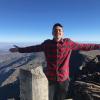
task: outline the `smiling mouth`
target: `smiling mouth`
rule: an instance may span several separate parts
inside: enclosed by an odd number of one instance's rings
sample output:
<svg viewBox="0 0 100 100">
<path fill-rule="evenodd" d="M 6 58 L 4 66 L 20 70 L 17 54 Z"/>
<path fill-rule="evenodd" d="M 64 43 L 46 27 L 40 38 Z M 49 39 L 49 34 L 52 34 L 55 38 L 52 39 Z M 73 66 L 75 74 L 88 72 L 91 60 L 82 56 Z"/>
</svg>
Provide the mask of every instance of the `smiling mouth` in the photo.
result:
<svg viewBox="0 0 100 100">
<path fill-rule="evenodd" d="M 61 33 L 57 33 L 54 35 L 59 36 L 61 35 Z"/>
</svg>

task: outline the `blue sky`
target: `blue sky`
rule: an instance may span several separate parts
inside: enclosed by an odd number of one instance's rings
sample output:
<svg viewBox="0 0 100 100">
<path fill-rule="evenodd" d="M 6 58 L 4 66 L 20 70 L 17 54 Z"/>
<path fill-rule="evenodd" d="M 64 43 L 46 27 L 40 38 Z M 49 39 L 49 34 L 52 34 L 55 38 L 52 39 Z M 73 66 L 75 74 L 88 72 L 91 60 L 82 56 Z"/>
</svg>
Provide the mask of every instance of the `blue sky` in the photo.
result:
<svg viewBox="0 0 100 100">
<path fill-rule="evenodd" d="M 64 27 L 64 28 L 65 37 L 68 37 L 75 41 L 82 41 L 89 42 L 87 41 L 94 42 L 99 42 L 100 44 L 100 0 L 0 0 L 0 42 L 41 42 L 48 38 L 52 39 L 52 33 L 51 35 L 52 29 L 52 25 L 57 22 L 61 23 Z"/>
</svg>

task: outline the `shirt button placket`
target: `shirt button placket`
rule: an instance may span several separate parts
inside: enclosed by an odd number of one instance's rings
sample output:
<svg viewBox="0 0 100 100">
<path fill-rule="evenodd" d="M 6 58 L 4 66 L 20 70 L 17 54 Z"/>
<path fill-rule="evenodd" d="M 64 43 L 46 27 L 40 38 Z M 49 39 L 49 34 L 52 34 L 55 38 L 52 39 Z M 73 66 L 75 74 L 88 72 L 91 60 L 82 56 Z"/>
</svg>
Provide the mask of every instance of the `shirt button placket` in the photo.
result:
<svg viewBox="0 0 100 100">
<path fill-rule="evenodd" d="M 56 71 L 57 77 L 57 81 L 59 81 L 59 77 L 58 66 L 58 62 L 59 50 L 59 44 L 57 42 L 57 67 Z"/>
</svg>

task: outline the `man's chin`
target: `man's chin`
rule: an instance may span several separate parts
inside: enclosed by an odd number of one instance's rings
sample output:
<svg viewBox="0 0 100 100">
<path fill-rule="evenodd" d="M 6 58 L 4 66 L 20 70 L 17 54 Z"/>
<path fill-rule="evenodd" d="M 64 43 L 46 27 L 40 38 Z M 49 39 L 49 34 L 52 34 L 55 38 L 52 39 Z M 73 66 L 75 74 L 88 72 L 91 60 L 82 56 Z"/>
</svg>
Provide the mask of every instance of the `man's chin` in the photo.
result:
<svg viewBox="0 0 100 100">
<path fill-rule="evenodd" d="M 59 40 L 63 38 L 61 37 L 57 37 L 58 40 L 59 38 Z"/>
<path fill-rule="evenodd" d="M 63 38 L 56 37 L 55 40 L 58 41 L 62 39 Z"/>
</svg>

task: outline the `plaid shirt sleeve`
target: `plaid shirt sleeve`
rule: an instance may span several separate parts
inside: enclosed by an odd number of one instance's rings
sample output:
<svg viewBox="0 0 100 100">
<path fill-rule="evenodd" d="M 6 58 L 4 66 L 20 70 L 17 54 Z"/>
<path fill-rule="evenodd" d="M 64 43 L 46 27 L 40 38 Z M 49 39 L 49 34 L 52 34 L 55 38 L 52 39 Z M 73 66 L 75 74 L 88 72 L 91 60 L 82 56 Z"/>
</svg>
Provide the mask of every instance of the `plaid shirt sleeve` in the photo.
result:
<svg viewBox="0 0 100 100">
<path fill-rule="evenodd" d="M 85 51 L 94 50 L 100 50 L 100 44 L 89 44 L 91 43 L 87 44 L 88 43 L 84 44 L 86 43 L 80 43 L 74 42 L 71 40 L 69 40 L 69 45 L 72 50 L 81 50 Z"/>
<path fill-rule="evenodd" d="M 45 47 L 45 42 L 46 42 L 45 40 L 42 44 L 31 46 L 20 48 L 18 48 L 18 51 L 21 53 L 25 53 L 38 52 L 44 51 Z"/>
</svg>

